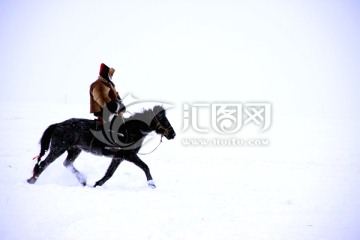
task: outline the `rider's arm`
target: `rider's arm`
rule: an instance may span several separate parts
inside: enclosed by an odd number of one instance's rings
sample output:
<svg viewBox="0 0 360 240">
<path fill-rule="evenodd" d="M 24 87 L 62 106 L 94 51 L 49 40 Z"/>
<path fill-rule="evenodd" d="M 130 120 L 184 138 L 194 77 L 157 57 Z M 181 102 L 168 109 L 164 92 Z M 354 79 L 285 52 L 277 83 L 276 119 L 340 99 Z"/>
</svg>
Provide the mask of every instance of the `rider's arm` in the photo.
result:
<svg viewBox="0 0 360 240">
<path fill-rule="evenodd" d="M 121 111 L 121 104 L 117 101 L 112 100 L 110 96 L 109 95 L 110 88 L 102 84 L 99 84 L 93 88 L 92 94 L 95 101 L 103 108 L 106 106 L 110 112 L 115 113 L 119 112 L 120 109 Z"/>
</svg>

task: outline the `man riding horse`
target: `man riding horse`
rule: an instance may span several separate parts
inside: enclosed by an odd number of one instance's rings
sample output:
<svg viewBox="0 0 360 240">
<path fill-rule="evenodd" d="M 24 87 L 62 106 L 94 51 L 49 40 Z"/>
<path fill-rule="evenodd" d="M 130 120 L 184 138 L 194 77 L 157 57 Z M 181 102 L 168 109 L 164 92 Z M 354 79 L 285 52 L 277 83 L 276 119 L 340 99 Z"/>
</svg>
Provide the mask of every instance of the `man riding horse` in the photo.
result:
<svg viewBox="0 0 360 240">
<path fill-rule="evenodd" d="M 110 179 L 121 162 L 125 160 L 133 163 L 144 171 L 149 187 L 155 187 L 149 168 L 137 155 L 143 144 L 145 138 L 149 133 L 154 131 L 169 140 L 174 138 L 176 134 L 166 116 L 165 109 L 161 106 L 156 106 L 151 109 L 138 113 L 126 118 L 121 118 L 121 125 L 113 116 L 122 114 L 125 110 L 124 106 L 112 80 L 115 69 L 107 67 L 105 64 L 101 64 L 99 78 L 90 86 L 90 112 L 94 114 L 98 118 L 94 125 L 94 120 L 72 118 L 62 122 L 50 125 L 44 132 L 40 141 L 41 147 L 40 154 L 36 157 L 37 161 L 34 167 L 32 176 L 28 179 L 28 183 L 34 184 L 42 172 L 54 161 L 64 153 L 68 153 L 63 165 L 71 171 L 82 185 L 86 185 L 86 177 L 76 169 L 73 164 L 75 160 L 83 150 L 84 151 L 97 155 L 112 157 L 112 160 L 106 172 L 104 177 L 95 183 L 94 187 L 103 185 L 106 181 Z M 49 152 L 44 160 L 40 160 L 48 150 Z M 111 125 L 115 125 L 113 129 L 108 129 Z M 101 131 L 95 131 L 94 127 L 98 130 L 99 125 Z"/>
<path fill-rule="evenodd" d="M 122 113 L 126 111 L 126 109 L 116 89 L 115 90 L 115 85 L 112 81 L 113 73 L 114 75 L 115 70 L 114 68 L 110 68 L 106 65 L 103 62 L 100 67 L 99 76 L 97 80 L 91 84 L 90 89 L 90 113 L 93 113 L 98 119 L 101 124 L 108 120 L 111 121 L 111 119 L 104 119 L 103 113 L 104 113 L 103 109 L 106 107 L 112 115 L 110 116 L 111 118 L 118 115 L 122 115 Z"/>
</svg>

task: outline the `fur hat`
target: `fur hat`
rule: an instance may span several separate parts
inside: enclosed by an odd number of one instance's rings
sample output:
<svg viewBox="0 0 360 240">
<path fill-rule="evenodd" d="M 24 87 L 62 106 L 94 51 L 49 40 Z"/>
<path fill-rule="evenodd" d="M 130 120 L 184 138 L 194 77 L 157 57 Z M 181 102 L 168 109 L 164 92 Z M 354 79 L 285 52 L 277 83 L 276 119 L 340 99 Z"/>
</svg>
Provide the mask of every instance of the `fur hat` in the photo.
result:
<svg viewBox="0 0 360 240">
<path fill-rule="evenodd" d="M 103 63 L 102 62 L 100 67 L 99 74 L 99 75 L 104 78 L 104 79 L 109 80 L 108 78 L 109 68 L 108 66 Z"/>
<path fill-rule="evenodd" d="M 114 68 L 110 68 L 109 70 L 109 74 L 113 75 L 115 71 L 115 69 Z"/>
<path fill-rule="evenodd" d="M 105 79 L 109 81 L 110 81 L 109 77 L 109 73 L 114 74 L 115 70 L 114 68 L 109 68 L 106 64 L 102 63 L 100 67 L 99 75 Z"/>
</svg>

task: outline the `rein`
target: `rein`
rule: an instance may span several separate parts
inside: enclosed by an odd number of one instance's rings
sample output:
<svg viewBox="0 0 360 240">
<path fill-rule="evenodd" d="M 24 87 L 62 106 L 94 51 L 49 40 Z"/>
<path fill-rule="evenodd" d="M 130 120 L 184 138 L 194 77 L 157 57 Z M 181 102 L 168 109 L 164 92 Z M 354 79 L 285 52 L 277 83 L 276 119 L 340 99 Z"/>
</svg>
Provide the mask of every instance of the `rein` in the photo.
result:
<svg viewBox="0 0 360 240">
<path fill-rule="evenodd" d="M 152 153 L 159 147 L 162 142 L 162 140 L 163 136 L 168 134 L 169 130 L 168 128 L 163 127 L 163 126 L 155 116 L 154 117 L 155 120 L 156 118 L 157 122 L 155 129 L 160 129 L 160 128 L 164 129 L 164 133 L 162 134 L 161 135 L 160 141 L 158 145 L 151 151 L 147 153 L 137 153 L 140 155 L 147 155 Z"/>
<path fill-rule="evenodd" d="M 146 153 L 137 153 L 140 155 L 147 155 L 152 153 L 159 147 L 162 142 L 162 139 L 164 135 L 161 135 L 160 141 L 158 145 L 151 151 Z"/>
</svg>

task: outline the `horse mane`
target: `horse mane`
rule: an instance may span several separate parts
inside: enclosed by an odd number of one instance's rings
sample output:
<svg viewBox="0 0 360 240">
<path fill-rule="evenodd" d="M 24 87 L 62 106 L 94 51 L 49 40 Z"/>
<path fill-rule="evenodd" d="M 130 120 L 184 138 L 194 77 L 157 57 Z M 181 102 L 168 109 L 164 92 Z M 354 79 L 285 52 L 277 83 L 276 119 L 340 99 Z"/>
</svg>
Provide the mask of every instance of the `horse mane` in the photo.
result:
<svg viewBox="0 0 360 240">
<path fill-rule="evenodd" d="M 143 111 L 142 112 L 138 112 L 134 114 L 128 118 L 126 118 L 126 121 L 137 120 L 144 120 L 153 119 L 156 115 L 161 114 L 161 115 L 166 113 L 166 111 L 162 106 L 158 105 L 157 105 L 150 109 L 143 109 Z"/>
</svg>

